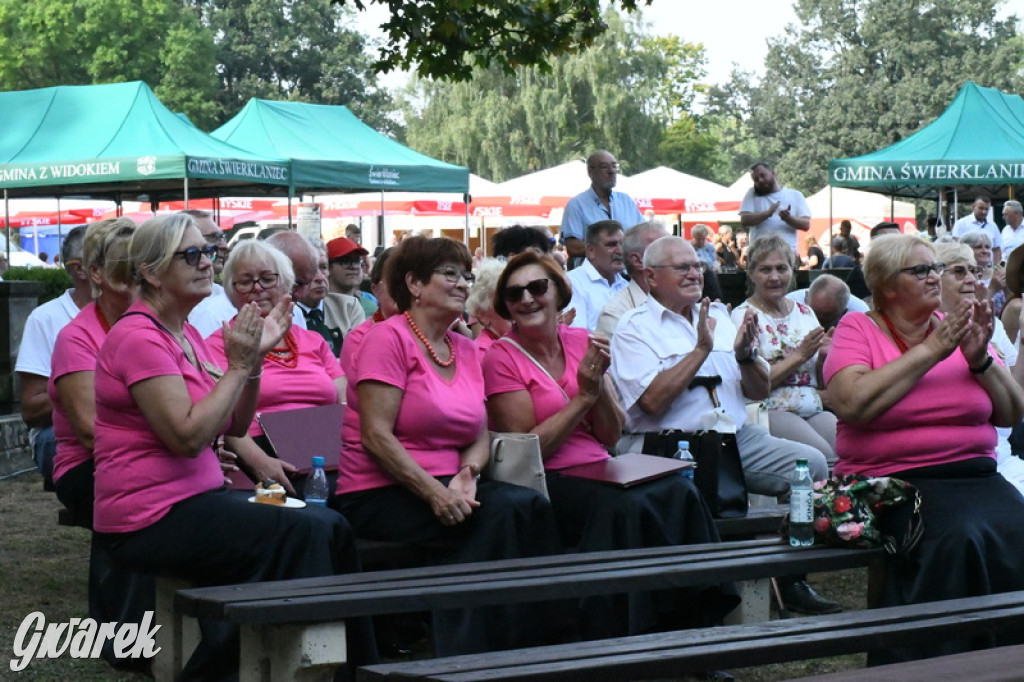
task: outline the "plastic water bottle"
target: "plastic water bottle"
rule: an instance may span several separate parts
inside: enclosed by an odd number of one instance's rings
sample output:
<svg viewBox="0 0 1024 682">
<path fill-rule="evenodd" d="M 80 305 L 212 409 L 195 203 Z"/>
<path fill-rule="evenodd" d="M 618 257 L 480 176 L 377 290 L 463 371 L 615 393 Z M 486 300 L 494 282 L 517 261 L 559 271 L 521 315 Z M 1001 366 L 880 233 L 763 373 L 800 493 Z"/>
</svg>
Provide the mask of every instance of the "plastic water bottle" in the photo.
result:
<svg viewBox="0 0 1024 682">
<path fill-rule="evenodd" d="M 813 484 L 809 469 L 807 460 L 798 458 L 791 483 L 790 498 L 790 514 L 789 525 L 790 545 L 795 546 L 811 546 L 814 542 L 814 517 Z"/>
<path fill-rule="evenodd" d="M 676 459 L 686 462 L 692 463 L 692 466 L 684 469 L 681 472 L 683 476 L 692 479 L 694 476 L 694 470 L 696 463 L 691 453 L 690 452 L 688 442 L 684 440 L 677 441 L 677 450 L 673 456 Z"/>
<path fill-rule="evenodd" d="M 314 456 L 312 459 L 312 469 L 305 483 L 304 496 L 305 502 L 310 505 L 326 506 L 329 494 L 328 481 L 324 470 L 325 460 L 323 456 Z"/>
</svg>

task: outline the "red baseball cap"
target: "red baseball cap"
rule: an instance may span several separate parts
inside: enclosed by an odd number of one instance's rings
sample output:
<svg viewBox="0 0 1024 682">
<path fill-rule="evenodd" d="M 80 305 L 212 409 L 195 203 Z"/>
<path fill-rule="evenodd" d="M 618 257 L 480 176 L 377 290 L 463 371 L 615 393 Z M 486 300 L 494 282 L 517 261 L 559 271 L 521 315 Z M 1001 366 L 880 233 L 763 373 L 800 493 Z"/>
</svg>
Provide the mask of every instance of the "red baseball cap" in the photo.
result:
<svg viewBox="0 0 1024 682">
<path fill-rule="evenodd" d="M 329 261 L 342 258 L 353 253 L 360 255 L 367 255 L 368 251 L 350 239 L 343 237 L 338 237 L 327 242 L 327 253 Z"/>
</svg>

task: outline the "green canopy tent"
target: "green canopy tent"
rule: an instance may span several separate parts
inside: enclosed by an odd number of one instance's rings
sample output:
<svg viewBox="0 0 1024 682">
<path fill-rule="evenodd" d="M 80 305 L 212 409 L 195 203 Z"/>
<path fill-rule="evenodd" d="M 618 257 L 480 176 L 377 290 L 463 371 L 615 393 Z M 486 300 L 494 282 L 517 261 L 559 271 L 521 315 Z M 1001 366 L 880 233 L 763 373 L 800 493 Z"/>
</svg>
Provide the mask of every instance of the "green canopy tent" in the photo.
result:
<svg viewBox="0 0 1024 682">
<path fill-rule="evenodd" d="M 340 191 L 373 191 L 468 192 L 469 172 L 467 168 L 438 161 L 404 146 L 366 125 L 345 107 L 295 102 L 285 102 L 251 99 L 238 114 L 211 134 L 217 138 L 258 155 L 288 158 L 292 161 L 294 187 L 305 192 Z"/>
<path fill-rule="evenodd" d="M 906 197 L 941 197 L 944 192 L 951 191 L 960 196 L 971 196 L 982 193 L 998 198 L 1012 197 L 1024 187 L 1024 101 L 1018 96 L 979 86 L 968 80 L 945 111 L 930 124 L 906 138 L 882 150 L 859 157 L 832 160 L 828 167 L 830 186 L 852 188 Z"/>
<path fill-rule="evenodd" d="M 306 193 L 380 191 L 382 207 L 378 233 L 378 242 L 383 244 L 383 192 L 397 191 L 467 193 L 469 186 L 469 168 L 441 162 L 404 146 L 363 123 L 344 106 L 251 99 L 238 114 L 211 134 L 217 138 L 260 155 L 282 157 L 292 160 L 293 188 Z"/>
<path fill-rule="evenodd" d="M 225 192 L 286 195 L 291 183 L 290 163 L 284 158 L 270 157 L 239 149 L 210 136 L 166 108 L 143 81 L 114 84 L 58 87 L 0 93 L 0 186 L 6 197 L 45 196 L 82 196 L 116 199 L 147 199 L 152 202 L 172 199 L 221 195 Z"/>
</svg>

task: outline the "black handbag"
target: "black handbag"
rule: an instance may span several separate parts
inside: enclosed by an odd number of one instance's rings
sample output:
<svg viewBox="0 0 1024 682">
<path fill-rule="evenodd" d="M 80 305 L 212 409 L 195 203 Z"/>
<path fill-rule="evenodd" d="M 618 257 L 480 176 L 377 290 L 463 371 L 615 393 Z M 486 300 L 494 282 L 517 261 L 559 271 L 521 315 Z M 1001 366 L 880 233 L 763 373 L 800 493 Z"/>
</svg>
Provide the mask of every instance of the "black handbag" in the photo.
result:
<svg viewBox="0 0 1024 682">
<path fill-rule="evenodd" d="M 672 457 L 678 449 L 678 441 L 683 440 L 688 442 L 690 451 L 697 464 L 694 473 L 694 481 L 715 518 L 733 518 L 746 516 L 748 507 L 747 494 L 742 466 L 736 441 L 735 434 L 706 431 L 697 433 L 673 430 L 645 434 L 643 448 L 644 453 L 666 457 Z"/>
</svg>

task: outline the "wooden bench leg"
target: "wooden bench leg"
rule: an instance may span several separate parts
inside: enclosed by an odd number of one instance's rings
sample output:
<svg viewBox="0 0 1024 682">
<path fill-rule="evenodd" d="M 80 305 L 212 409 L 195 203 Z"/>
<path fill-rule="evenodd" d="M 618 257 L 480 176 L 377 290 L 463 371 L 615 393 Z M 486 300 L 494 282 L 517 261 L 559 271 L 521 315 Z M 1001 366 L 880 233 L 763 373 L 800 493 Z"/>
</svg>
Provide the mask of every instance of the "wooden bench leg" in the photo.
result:
<svg viewBox="0 0 1024 682">
<path fill-rule="evenodd" d="M 741 598 L 741 604 L 723 619 L 726 625 L 767 622 L 770 618 L 770 578 L 735 582 L 735 584 Z"/>
<path fill-rule="evenodd" d="M 275 682 L 281 680 L 290 680 L 296 682 L 331 682 L 336 668 L 347 661 L 347 649 L 344 622 L 327 623 L 289 625 L 241 626 L 241 639 L 239 682 Z"/>
<path fill-rule="evenodd" d="M 160 649 L 153 662 L 153 673 L 155 682 L 173 682 L 196 647 L 200 639 L 198 623 L 195 619 L 181 616 L 174 611 L 174 598 L 177 591 L 194 587 L 187 581 L 169 578 L 156 578 L 155 610 L 154 619 L 156 624 L 160 626 L 155 638 Z"/>
</svg>

